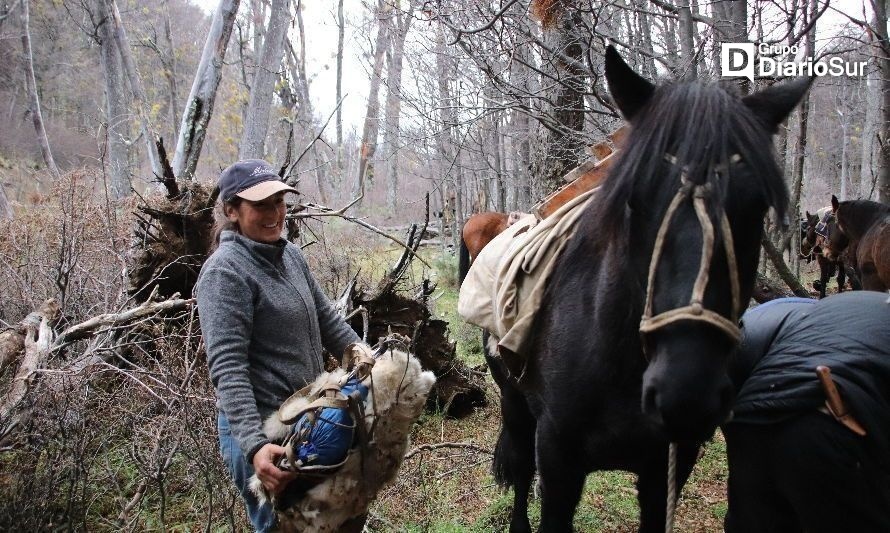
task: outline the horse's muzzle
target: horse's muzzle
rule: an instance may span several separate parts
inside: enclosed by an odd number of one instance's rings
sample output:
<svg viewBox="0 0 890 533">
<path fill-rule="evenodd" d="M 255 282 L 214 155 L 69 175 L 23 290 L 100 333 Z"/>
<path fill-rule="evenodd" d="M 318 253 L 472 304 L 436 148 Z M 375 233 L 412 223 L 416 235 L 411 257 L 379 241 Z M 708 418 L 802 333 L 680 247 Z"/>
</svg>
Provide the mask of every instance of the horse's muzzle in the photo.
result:
<svg viewBox="0 0 890 533">
<path fill-rule="evenodd" d="M 664 432 L 670 440 L 678 442 L 689 441 L 699 442 L 708 439 L 719 424 L 725 422 L 729 415 L 734 395 L 734 390 L 727 377 L 723 377 L 708 386 L 682 384 L 674 380 L 666 380 L 650 375 L 648 371 L 644 377 L 642 400 L 642 408 Z"/>
</svg>

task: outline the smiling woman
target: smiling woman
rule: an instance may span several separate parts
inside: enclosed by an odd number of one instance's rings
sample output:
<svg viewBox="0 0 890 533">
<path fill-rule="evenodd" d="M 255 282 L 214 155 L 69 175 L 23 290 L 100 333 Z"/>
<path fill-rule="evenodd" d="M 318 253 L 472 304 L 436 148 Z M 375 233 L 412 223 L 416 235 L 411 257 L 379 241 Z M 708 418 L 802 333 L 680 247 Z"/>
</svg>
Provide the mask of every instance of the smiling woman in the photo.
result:
<svg viewBox="0 0 890 533">
<path fill-rule="evenodd" d="M 200 322 L 206 348 L 209 371 L 217 396 L 219 441 L 224 461 L 244 500 L 251 523 L 258 532 L 274 529 L 276 517 L 270 504 L 261 505 L 248 489 L 247 481 L 255 473 L 269 493 L 278 493 L 295 477 L 294 473 L 279 469 L 275 463 L 285 452 L 263 432 L 262 422 L 286 399 L 323 371 L 322 348 L 339 357 L 359 337 L 335 310 L 311 274 L 299 247 L 281 238 L 285 212 L 284 194 L 297 191 L 282 182 L 270 164 L 261 160 L 243 160 L 225 169 L 219 179 L 219 225 L 216 233 L 217 248 L 203 266 L 196 288 Z"/>
</svg>

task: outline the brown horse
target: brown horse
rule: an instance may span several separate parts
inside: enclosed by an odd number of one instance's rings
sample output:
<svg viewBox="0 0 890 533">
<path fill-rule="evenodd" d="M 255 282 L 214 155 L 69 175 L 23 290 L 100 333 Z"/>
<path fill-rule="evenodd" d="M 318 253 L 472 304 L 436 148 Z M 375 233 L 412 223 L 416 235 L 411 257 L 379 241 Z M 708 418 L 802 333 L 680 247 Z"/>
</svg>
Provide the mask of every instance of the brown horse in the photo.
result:
<svg viewBox="0 0 890 533">
<path fill-rule="evenodd" d="M 824 251 L 832 233 L 836 232 L 836 223 L 833 211 L 829 205 L 812 214 L 807 211 L 801 230 L 801 245 L 800 253 L 808 262 L 815 258 L 820 269 L 820 279 L 813 282 L 813 286 L 818 290 L 820 299 L 825 297 L 829 279 L 837 274 L 838 293 L 845 290 L 846 279 L 849 278 L 853 290 L 860 290 L 861 286 L 854 268 L 849 264 L 845 265 L 844 258 L 840 257 L 835 260 L 828 258 Z"/>
<path fill-rule="evenodd" d="M 513 222 L 518 218 L 514 213 L 482 212 L 470 216 L 462 228 L 462 236 L 460 245 L 459 266 L 459 287 L 463 283 L 471 263 L 478 255 L 485 245 L 502 232 Z"/>
<path fill-rule="evenodd" d="M 844 250 L 848 250 L 847 257 L 854 262 L 860 274 L 862 286 L 865 290 L 887 291 L 890 287 L 890 206 L 880 203 L 866 200 L 840 201 L 832 195 L 832 206 L 837 222 L 837 231 L 832 234 L 826 249 L 826 255 L 831 259 L 836 259 Z"/>
</svg>

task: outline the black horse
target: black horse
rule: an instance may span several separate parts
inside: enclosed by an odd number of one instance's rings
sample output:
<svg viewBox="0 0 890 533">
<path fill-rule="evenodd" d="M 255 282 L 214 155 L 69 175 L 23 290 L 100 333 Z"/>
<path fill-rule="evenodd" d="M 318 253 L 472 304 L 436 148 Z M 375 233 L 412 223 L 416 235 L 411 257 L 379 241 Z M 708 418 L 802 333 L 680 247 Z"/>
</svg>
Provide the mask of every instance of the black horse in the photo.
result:
<svg viewBox="0 0 890 533">
<path fill-rule="evenodd" d="M 770 205 L 782 216 L 787 204 L 787 191 L 773 153 L 771 135 L 807 90 L 810 80 L 794 80 L 739 99 L 718 86 L 692 82 L 655 86 L 635 73 L 610 46 L 605 55 L 606 77 L 614 100 L 632 128 L 620 160 L 580 220 L 550 279 L 528 348 L 529 360 L 522 377 L 510 376 L 502 358 L 489 353 L 488 361 L 502 394 L 502 426 L 495 452 L 494 473 L 498 481 L 515 489 L 510 531 L 530 531 L 526 497 L 537 468 L 542 492 L 541 531 L 570 531 L 586 474 L 599 469 L 621 469 L 637 473 L 641 531 L 664 531 L 669 441 L 679 442 L 676 486 L 681 487 L 690 473 L 699 446 L 728 415 L 733 396 L 726 365 L 738 342 L 737 318 L 750 298 L 758 262 L 763 218 Z"/>
<path fill-rule="evenodd" d="M 843 292 L 846 284 L 846 278 L 849 277 L 851 285 L 854 290 L 860 290 L 861 286 L 852 266 L 846 265 L 842 257 L 831 259 L 824 252 L 832 233 L 836 231 L 836 222 L 834 214 L 830 207 L 820 210 L 814 214 L 806 212 L 806 227 L 804 232 L 802 229 L 801 248 L 801 255 L 806 257 L 808 261 L 815 259 L 820 269 L 820 278 L 812 284 L 818 290 L 820 299 L 825 297 L 828 283 L 832 276 L 837 276 L 838 292 Z"/>
</svg>

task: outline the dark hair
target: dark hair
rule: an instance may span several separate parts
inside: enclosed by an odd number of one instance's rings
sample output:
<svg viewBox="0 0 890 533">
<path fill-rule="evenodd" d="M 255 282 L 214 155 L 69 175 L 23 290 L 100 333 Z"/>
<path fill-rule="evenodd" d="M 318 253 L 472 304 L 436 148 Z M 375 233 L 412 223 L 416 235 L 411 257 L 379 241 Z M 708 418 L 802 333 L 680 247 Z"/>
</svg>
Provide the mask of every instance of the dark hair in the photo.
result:
<svg viewBox="0 0 890 533">
<path fill-rule="evenodd" d="M 214 209 L 214 223 L 212 233 L 212 238 L 208 254 L 212 254 L 219 245 L 221 233 L 227 230 L 235 231 L 240 233 L 240 228 L 237 222 L 230 221 L 226 215 L 225 210 L 225 206 L 229 206 L 236 209 L 242 201 L 242 198 L 235 196 L 226 203 L 222 199 L 218 200 Z"/>
</svg>

